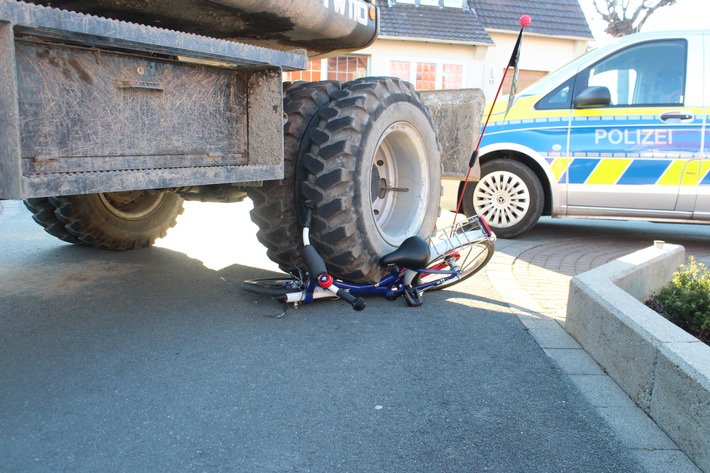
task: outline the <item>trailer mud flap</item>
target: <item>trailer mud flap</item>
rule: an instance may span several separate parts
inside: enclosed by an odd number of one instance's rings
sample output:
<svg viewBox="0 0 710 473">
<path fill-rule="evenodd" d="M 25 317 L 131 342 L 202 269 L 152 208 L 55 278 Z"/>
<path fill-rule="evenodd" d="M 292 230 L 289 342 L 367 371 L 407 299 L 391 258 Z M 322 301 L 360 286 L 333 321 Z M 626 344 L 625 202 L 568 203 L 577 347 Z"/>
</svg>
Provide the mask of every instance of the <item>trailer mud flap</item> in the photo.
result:
<svg viewBox="0 0 710 473">
<path fill-rule="evenodd" d="M 421 91 L 420 95 L 430 111 L 437 130 L 438 139 L 441 146 L 442 178 L 465 178 L 469 167 L 469 163 L 480 133 L 484 102 L 484 97 L 481 89 L 462 89 L 456 90 Z M 480 166 L 476 165 L 470 176 L 470 180 L 480 180 Z"/>
</svg>

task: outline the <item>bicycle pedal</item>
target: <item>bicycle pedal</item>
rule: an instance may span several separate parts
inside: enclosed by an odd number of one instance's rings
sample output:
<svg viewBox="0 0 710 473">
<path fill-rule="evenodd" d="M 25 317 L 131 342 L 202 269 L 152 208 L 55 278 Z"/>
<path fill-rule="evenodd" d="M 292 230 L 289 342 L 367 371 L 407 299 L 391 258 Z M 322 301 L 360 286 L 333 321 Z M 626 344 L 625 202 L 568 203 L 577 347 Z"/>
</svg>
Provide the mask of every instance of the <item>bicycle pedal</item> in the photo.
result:
<svg viewBox="0 0 710 473">
<path fill-rule="evenodd" d="M 403 293 L 405 300 L 409 306 L 414 307 L 422 306 L 423 302 L 421 296 L 415 289 L 410 286 L 406 286 Z"/>
</svg>

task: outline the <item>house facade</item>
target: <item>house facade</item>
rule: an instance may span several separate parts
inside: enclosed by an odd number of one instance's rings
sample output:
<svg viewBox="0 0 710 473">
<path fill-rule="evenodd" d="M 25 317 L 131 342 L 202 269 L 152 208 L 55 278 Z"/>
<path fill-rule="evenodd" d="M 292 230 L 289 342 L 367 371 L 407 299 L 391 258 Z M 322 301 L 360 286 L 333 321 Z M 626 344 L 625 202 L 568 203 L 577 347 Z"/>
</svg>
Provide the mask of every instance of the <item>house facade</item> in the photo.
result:
<svg viewBox="0 0 710 473">
<path fill-rule="evenodd" d="M 470 88 L 481 88 L 488 100 L 492 99 L 508 62 L 520 29 L 519 19 L 524 13 L 532 17 L 532 24 L 526 28 L 520 59 L 519 90 L 583 53 L 593 36 L 577 0 L 436 0 L 375 0 L 381 15 L 380 34 L 378 40 L 370 47 L 349 55 L 311 61 L 308 71 L 291 74 L 289 80 L 336 80 L 345 81 L 364 76 L 396 76 L 411 82 L 420 90 Z"/>
</svg>

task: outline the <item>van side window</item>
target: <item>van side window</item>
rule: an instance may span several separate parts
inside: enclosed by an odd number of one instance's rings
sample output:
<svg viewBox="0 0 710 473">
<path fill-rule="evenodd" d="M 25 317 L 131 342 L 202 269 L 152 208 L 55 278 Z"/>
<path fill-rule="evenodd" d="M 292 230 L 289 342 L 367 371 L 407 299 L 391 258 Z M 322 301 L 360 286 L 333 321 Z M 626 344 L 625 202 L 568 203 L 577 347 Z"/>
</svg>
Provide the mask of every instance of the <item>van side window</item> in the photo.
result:
<svg viewBox="0 0 710 473">
<path fill-rule="evenodd" d="M 634 45 L 606 58 L 577 75 L 581 80 L 586 77 L 586 85 L 582 82 L 576 89 L 577 93 L 589 86 L 600 86 L 609 88 L 611 96 L 611 106 L 646 106 L 684 104 L 685 71 L 687 44 L 685 40 L 661 40 Z"/>
<path fill-rule="evenodd" d="M 541 110 L 569 109 L 571 106 L 572 91 L 575 77 L 569 79 L 542 98 L 535 106 L 536 109 Z"/>
</svg>

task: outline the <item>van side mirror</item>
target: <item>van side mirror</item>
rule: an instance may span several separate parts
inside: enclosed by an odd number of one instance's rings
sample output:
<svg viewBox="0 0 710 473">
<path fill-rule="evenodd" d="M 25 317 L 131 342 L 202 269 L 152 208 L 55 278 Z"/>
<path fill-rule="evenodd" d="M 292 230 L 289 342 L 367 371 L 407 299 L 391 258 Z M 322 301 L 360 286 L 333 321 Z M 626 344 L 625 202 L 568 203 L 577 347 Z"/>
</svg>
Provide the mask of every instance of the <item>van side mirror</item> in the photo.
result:
<svg viewBox="0 0 710 473">
<path fill-rule="evenodd" d="M 611 103 L 611 94 L 608 88 L 603 86 L 590 86 L 581 91 L 574 99 L 574 108 L 585 108 L 605 106 L 609 106 Z"/>
</svg>

